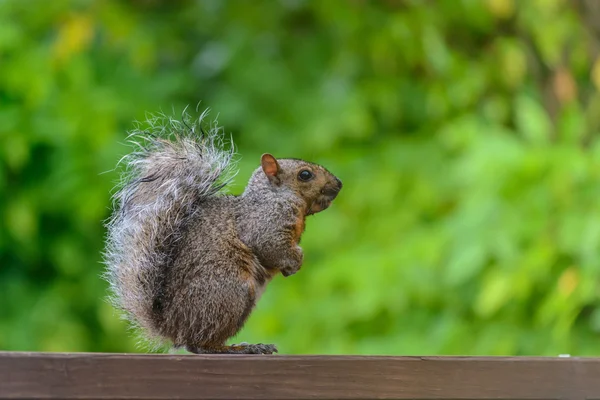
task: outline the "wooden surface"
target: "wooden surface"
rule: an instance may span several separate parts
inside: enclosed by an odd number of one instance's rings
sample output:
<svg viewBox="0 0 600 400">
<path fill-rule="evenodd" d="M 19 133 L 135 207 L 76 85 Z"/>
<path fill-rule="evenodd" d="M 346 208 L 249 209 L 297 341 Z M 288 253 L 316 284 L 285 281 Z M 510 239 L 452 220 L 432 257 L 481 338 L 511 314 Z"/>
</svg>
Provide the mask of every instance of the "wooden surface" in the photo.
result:
<svg viewBox="0 0 600 400">
<path fill-rule="evenodd" d="M 375 398 L 420 399 L 600 399 L 600 358 L 494 358 L 472 357 L 366 357 L 342 356 L 233 356 L 101 354 L 79 353 L 22 353 L 0 352 L 0 399 L 315 399 L 371 399 Z"/>
</svg>

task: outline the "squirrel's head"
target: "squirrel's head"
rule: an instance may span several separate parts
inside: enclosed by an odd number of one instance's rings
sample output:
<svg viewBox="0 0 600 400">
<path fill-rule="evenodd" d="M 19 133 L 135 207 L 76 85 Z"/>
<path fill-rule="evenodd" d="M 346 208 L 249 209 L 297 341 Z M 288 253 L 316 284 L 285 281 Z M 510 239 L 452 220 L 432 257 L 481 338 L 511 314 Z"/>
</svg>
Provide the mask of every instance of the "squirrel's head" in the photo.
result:
<svg viewBox="0 0 600 400">
<path fill-rule="evenodd" d="M 297 196 L 306 202 L 306 215 L 311 215 L 326 209 L 337 196 L 342 187 L 342 182 L 335 176 L 322 166 L 297 159 L 282 159 L 278 160 L 270 154 L 263 154 L 261 158 L 261 166 L 262 172 L 267 179 L 270 186 L 277 190 L 279 188 L 293 191 Z"/>
</svg>

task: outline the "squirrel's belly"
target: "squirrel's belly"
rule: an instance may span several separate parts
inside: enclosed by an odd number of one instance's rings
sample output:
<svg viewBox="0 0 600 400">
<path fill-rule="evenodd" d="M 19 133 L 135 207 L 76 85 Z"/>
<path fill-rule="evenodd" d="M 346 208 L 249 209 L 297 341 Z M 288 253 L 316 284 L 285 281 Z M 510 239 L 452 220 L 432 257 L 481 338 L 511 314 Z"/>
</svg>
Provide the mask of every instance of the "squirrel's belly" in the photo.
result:
<svg viewBox="0 0 600 400">
<path fill-rule="evenodd" d="M 272 279 L 268 279 L 268 280 L 261 284 L 256 284 L 254 291 L 255 302 L 257 302 L 261 297 L 267 285 L 270 281 Z"/>
<path fill-rule="evenodd" d="M 260 266 L 261 270 L 264 271 L 260 276 L 260 278 L 253 280 L 252 288 L 251 289 L 253 293 L 255 302 L 256 303 L 260 298 L 264 292 L 267 286 L 273 278 L 280 270 L 274 269 L 267 269 Z"/>
</svg>

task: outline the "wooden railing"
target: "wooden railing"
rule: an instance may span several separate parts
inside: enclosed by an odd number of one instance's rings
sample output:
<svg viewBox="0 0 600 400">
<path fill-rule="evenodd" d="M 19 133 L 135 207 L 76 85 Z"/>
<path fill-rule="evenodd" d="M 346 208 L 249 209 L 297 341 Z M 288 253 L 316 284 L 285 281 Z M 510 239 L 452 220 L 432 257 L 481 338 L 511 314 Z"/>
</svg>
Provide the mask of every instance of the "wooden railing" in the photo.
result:
<svg viewBox="0 0 600 400">
<path fill-rule="evenodd" d="M 0 352 L 0 399 L 373 399 L 378 398 L 403 399 L 600 399 L 600 358 L 448 357 L 378 357 L 354 356 L 224 356 L 69 353 L 24 353 Z"/>
</svg>

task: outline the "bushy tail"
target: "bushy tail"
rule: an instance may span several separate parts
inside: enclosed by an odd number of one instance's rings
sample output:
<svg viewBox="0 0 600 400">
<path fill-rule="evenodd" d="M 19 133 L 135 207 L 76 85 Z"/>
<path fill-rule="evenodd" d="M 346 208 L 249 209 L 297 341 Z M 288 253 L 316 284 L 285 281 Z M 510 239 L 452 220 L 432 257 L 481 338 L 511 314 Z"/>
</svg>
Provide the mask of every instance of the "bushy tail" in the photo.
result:
<svg viewBox="0 0 600 400">
<path fill-rule="evenodd" d="M 108 234 L 105 254 L 106 276 L 112 291 L 111 299 L 113 304 L 124 312 L 125 317 L 145 331 L 149 339 L 158 338 L 156 300 L 161 294 L 164 272 L 169 265 L 182 231 L 196 207 L 205 199 L 216 194 L 233 178 L 233 142 L 230 150 L 224 150 L 223 131 L 213 122 L 204 128 L 206 112 L 193 122 L 185 112 L 181 120 L 174 120 L 163 115 L 151 115 L 145 124 L 138 126 L 129 137 L 136 150 L 121 160 L 125 167 L 120 188 L 114 197 L 114 214 L 107 224 Z"/>
</svg>

